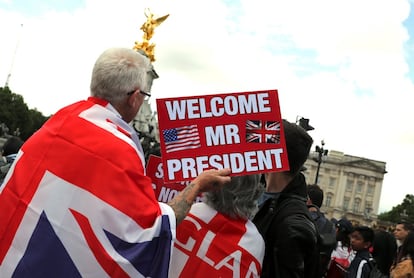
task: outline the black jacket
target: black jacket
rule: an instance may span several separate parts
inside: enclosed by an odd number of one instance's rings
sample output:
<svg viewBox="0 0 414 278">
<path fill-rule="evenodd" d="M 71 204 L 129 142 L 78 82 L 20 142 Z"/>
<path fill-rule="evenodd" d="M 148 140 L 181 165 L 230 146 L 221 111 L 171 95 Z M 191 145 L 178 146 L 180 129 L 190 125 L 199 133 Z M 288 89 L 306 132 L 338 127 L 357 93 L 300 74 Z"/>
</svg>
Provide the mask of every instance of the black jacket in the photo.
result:
<svg viewBox="0 0 414 278">
<path fill-rule="evenodd" d="M 346 278 L 368 278 L 371 271 L 371 267 L 369 263 L 368 264 L 368 260 L 372 259 L 372 258 L 369 251 L 367 250 L 362 250 L 357 252 L 348 269 L 347 268 L 347 273 Z"/>
<path fill-rule="evenodd" d="M 265 202 L 256 215 L 253 220 L 264 239 L 266 247 L 262 270 L 262 277 L 276 277 L 280 278 L 301 277 L 317 277 L 319 269 L 319 253 L 317 245 L 318 235 L 315 225 L 309 213 L 306 203 L 306 185 L 304 176 L 300 173 L 282 192 L 278 199 L 270 199 Z"/>
</svg>

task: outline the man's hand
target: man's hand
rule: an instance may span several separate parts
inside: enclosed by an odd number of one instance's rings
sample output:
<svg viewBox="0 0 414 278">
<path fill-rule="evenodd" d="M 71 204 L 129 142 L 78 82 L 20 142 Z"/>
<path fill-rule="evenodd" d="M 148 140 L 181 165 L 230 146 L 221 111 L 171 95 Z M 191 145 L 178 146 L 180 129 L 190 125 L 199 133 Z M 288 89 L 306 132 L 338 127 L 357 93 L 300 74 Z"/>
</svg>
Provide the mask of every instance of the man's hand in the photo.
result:
<svg viewBox="0 0 414 278">
<path fill-rule="evenodd" d="M 223 169 L 221 170 L 208 170 L 203 172 L 193 180 L 193 182 L 198 188 L 198 193 L 212 191 L 219 189 L 224 185 L 227 183 L 229 183 L 231 179 L 229 175 L 230 175 L 231 171 L 230 169 Z"/>
<path fill-rule="evenodd" d="M 203 172 L 198 176 L 184 189 L 173 199 L 168 203 L 174 211 L 176 216 L 177 224 L 178 224 L 183 220 L 190 209 L 195 199 L 200 193 L 210 191 L 217 190 L 226 184 L 230 182 L 231 178 L 230 177 L 231 169 L 222 169 L 220 170 L 208 170 Z"/>
</svg>

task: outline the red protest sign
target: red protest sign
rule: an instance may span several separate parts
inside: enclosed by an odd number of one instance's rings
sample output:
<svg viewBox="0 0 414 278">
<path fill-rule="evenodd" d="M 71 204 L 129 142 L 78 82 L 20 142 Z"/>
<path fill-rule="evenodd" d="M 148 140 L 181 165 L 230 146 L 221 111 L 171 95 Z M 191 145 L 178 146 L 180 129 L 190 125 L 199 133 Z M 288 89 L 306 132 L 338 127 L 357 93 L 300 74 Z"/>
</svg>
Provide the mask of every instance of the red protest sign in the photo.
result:
<svg viewBox="0 0 414 278">
<path fill-rule="evenodd" d="M 157 109 L 160 134 L 160 142 L 162 158 L 165 171 L 164 183 L 191 180 L 204 170 L 214 168 L 232 168 L 232 175 L 254 174 L 275 171 L 283 171 L 289 169 L 278 97 L 277 90 L 269 90 L 265 91 L 259 91 L 212 95 L 157 99 Z"/>
<path fill-rule="evenodd" d="M 156 199 L 160 202 L 167 203 L 172 199 L 182 190 L 187 186 L 189 182 L 184 182 L 164 184 L 163 178 L 164 172 L 163 174 L 163 169 L 161 157 L 153 155 L 150 155 L 147 163 L 146 170 L 147 176 L 151 178 L 152 184 L 154 191 Z M 201 196 L 196 197 L 196 202 L 201 202 Z"/>
</svg>

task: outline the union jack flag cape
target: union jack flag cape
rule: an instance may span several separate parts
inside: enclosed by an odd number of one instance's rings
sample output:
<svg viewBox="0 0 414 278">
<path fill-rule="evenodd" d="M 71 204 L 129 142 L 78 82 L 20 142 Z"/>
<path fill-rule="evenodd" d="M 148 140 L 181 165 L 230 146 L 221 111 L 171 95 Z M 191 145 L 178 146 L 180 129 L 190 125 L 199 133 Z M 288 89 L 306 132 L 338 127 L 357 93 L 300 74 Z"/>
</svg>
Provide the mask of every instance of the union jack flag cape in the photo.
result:
<svg viewBox="0 0 414 278">
<path fill-rule="evenodd" d="M 23 145 L 0 190 L 0 277 L 167 277 L 173 241 L 175 237 L 175 217 L 172 209 L 167 205 L 156 201 L 150 178 L 145 176 L 144 159 L 138 137 L 132 128 L 124 121 L 113 107 L 105 101 L 94 98 L 90 98 L 64 108 L 58 112 L 35 134 Z"/>
<path fill-rule="evenodd" d="M 232 219 L 218 212 L 204 203 L 198 203 L 193 205 L 189 213 L 177 228 L 177 236 L 174 245 L 169 277 L 260 277 L 265 248 L 264 240 L 258 231 L 256 227 L 250 220 Z"/>
</svg>

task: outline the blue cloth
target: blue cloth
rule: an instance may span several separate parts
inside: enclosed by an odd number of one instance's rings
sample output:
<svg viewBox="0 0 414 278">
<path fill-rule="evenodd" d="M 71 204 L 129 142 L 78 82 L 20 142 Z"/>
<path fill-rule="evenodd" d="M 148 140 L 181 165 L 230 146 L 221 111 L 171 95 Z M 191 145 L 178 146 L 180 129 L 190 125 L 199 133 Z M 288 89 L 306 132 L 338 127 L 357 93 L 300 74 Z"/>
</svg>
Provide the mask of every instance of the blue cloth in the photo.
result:
<svg viewBox="0 0 414 278">
<path fill-rule="evenodd" d="M 259 208 L 261 208 L 265 202 L 269 199 L 273 198 L 273 199 L 277 200 L 281 193 L 282 192 L 265 192 L 259 197 L 258 202 Z"/>
<path fill-rule="evenodd" d="M 13 163 L 13 162 L 15 159 L 17 155 L 18 154 L 12 154 L 5 156 L 5 157 L 7 161 L 7 163 Z"/>
</svg>

